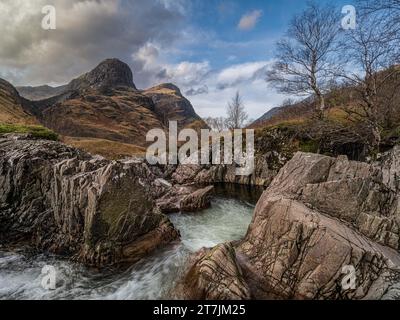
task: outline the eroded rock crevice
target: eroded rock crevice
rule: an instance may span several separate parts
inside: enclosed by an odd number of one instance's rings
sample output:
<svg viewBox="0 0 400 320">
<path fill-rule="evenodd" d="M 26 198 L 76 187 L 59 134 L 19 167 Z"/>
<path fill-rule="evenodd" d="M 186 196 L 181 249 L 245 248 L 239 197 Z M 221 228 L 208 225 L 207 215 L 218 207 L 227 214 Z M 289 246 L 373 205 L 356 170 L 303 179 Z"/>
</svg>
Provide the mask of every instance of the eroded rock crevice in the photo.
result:
<svg viewBox="0 0 400 320">
<path fill-rule="evenodd" d="M 0 241 L 3 246 L 22 241 L 39 249 L 70 256 L 89 265 L 98 266 L 107 266 L 127 262 L 132 263 L 139 260 L 150 252 L 179 238 L 179 233 L 155 205 L 154 195 L 160 188 L 153 185 L 156 178 L 148 166 L 141 161 L 128 163 L 104 160 L 55 142 L 25 139 L 20 137 L 0 139 Z"/>
<path fill-rule="evenodd" d="M 186 287 L 194 279 L 203 279 L 195 285 L 199 297 L 206 298 L 205 288 L 216 287 L 215 291 L 223 293 L 220 299 L 229 299 L 239 283 L 246 293 L 236 298 L 245 299 L 249 296 L 255 299 L 380 299 L 389 292 L 400 279 L 399 226 L 399 170 L 400 148 L 396 147 L 379 162 L 371 164 L 350 161 L 345 157 L 333 158 L 321 155 L 298 153 L 282 168 L 258 202 L 253 220 L 244 239 L 230 247 L 230 255 L 214 254 L 220 247 L 198 253 L 200 258 L 195 259 L 188 268 Z M 344 267 L 353 267 L 356 271 L 356 289 L 343 287 Z M 223 265 L 232 265 L 231 270 L 242 270 L 229 275 L 229 285 L 220 281 L 225 275 Z M 181 297 L 196 297 L 195 293 L 182 290 L 182 285 L 176 288 Z M 209 265 L 208 271 L 213 273 L 206 276 L 201 268 L 206 260 Z"/>
</svg>

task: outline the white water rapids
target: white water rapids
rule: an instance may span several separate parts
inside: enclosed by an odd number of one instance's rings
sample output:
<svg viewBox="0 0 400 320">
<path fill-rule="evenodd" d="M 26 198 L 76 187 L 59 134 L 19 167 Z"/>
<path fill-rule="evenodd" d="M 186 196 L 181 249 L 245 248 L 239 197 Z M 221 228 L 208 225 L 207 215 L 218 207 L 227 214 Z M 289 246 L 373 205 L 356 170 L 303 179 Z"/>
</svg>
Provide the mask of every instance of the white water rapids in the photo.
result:
<svg viewBox="0 0 400 320">
<path fill-rule="evenodd" d="M 0 299 L 130 299 L 134 300 L 145 299 L 168 299 L 168 292 L 182 275 L 182 269 L 189 255 L 203 247 L 211 247 L 230 240 L 237 240 L 243 237 L 251 221 L 254 208 L 251 204 L 240 200 L 217 197 L 213 199 L 211 208 L 194 214 L 175 214 L 170 217 L 175 226 L 180 230 L 182 237 L 182 243 L 169 246 L 153 254 L 149 257 L 125 271 L 117 272 L 100 273 L 90 270 L 79 264 L 73 263 L 55 256 L 43 255 L 30 256 L 25 253 L 12 253 L 0 252 Z M 41 286 L 42 277 L 41 270 L 46 265 L 55 266 L 57 283 L 56 290 L 46 290 Z"/>
</svg>

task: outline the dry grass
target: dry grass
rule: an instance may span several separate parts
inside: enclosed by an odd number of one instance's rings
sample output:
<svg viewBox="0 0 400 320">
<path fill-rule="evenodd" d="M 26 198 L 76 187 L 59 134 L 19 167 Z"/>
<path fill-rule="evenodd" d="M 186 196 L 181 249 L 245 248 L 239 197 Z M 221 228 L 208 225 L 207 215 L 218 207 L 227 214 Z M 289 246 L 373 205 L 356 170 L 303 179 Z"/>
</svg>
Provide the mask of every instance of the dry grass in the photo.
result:
<svg viewBox="0 0 400 320">
<path fill-rule="evenodd" d="M 67 137 L 65 136 L 61 138 L 64 143 L 85 151 L 91 154 L 96 155 L 100 155 L 108 159 L 112 160 L 116 160 L 128 157 L 137 156 L 145 156 L 146 149 L 142 147 L 134 145 L 112 141 L 103 139 L 91 138 L 87 138 Z"/>
</svg>

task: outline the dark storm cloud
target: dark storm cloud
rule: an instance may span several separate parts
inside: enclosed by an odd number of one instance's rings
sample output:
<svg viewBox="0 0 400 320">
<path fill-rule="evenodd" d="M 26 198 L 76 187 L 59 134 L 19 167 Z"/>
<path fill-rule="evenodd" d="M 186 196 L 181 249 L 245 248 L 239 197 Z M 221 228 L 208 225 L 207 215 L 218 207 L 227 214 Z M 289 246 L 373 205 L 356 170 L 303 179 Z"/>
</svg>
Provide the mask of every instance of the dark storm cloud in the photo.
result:
<svg viewBox="0 0 400 320">
<path fill-rule="evenodd" d="M 72 78 L 93 67 L 105 58 L 114 57 L 122 59 L 131 65 L 134 71 L 140 72 L 143 68 L 139 61 L 132 60 L 132 55 L 149 42 L 157 43 L 159 48 L 172 44 L 179 35 L 180 26 L 184 18 L 178 7 L 179 1 L 175 2 L 156 0 L 152 1 L 146 0 L 38 0 L 34 1 L 18 0 L 1 0 L 0 5 L 0 31 L 2 38 L 0 45 L 0 77 L 8 77 L 16 84 L 65 83 Z M 57 29 L 45 31 L 41 27 L 41 21 L 44 16 L 41 12 L 43 5 L 54 5 L 57 11 Z M 141 79 L 144 83 L 147 79 Z"/>
</svg>

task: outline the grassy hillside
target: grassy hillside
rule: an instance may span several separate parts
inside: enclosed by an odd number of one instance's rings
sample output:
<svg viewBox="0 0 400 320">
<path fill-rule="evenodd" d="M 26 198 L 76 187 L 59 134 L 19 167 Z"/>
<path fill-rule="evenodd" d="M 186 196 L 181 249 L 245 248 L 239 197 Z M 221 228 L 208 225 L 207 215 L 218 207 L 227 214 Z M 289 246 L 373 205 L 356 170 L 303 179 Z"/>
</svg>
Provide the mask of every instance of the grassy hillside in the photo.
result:
<svg viewBox="0 0 400 320">
<path fill-rule="evenodd" d="M 4 80 L 0 79 L 0 123 L 7 124 L 11 124 L 15 123 L 32 125 L 33 124 L 38 124 L 38 121 L 27 111 L 25 107 L 28 102 L 24 99 L 20 97 L 18 93 L 15 89 L 11 84 Z"/>
</svg>

